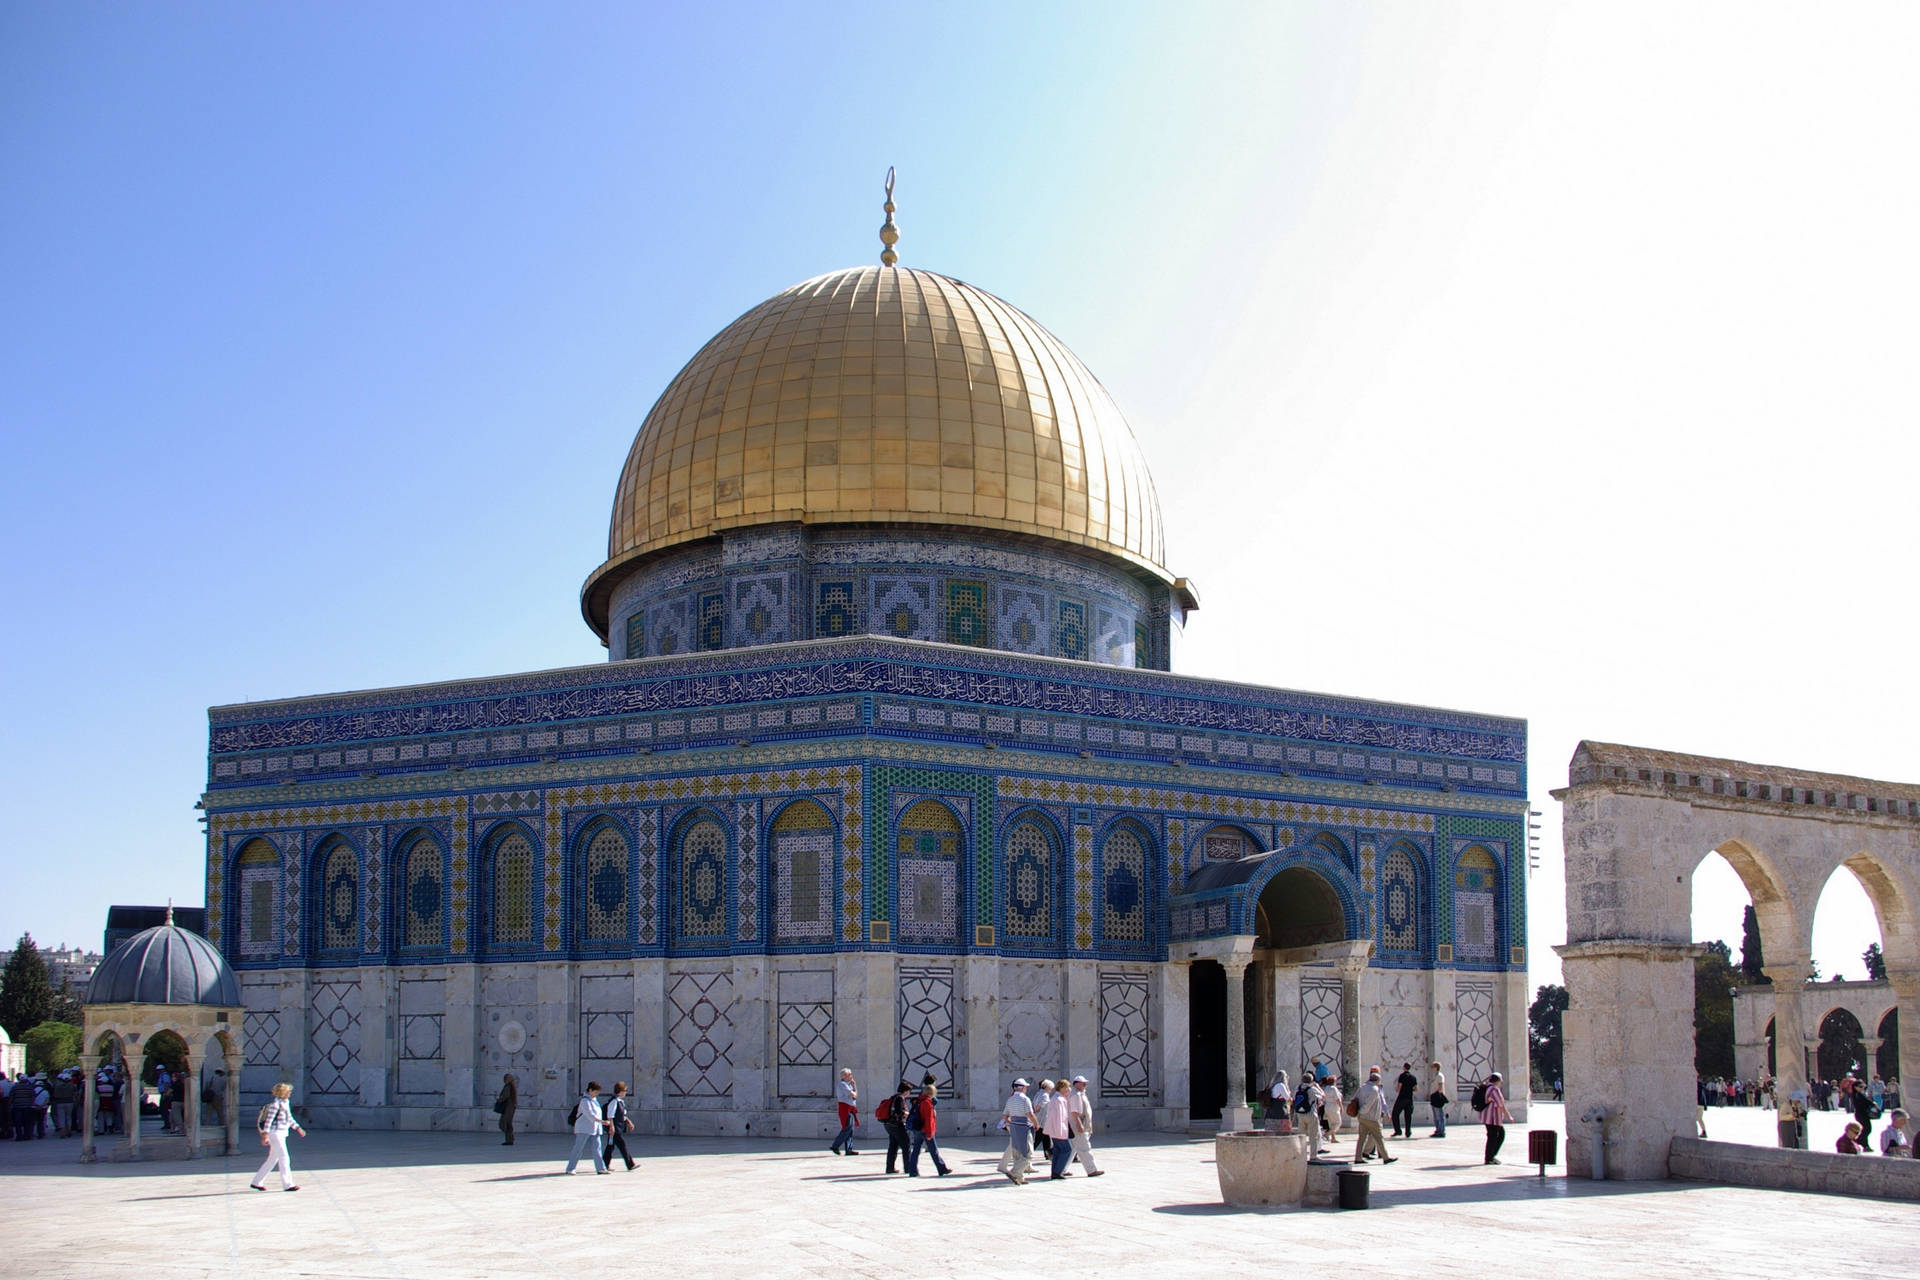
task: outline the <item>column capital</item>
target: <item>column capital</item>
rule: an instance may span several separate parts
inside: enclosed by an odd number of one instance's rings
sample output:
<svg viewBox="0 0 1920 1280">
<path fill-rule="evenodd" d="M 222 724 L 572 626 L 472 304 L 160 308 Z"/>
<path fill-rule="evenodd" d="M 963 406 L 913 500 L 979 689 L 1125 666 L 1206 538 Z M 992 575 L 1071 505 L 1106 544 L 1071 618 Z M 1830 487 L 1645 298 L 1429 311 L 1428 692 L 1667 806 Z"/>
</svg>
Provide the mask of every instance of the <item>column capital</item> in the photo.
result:
<svg viewBox="0 0 1920 1280">
<path fill-rule="evenodd" d="M 1365 972 L 1369 964 L 1368 959 L 1363 956 L 1351 956 L 1338 959 L 1334 963 L 1334 967 L 1343 979 L 1351 980 L 1356 979 Z"/>
<path fill-rule="evenodd" d="M 1236 955 L 1223 956 L 1218 961 L 1229 976 L 1237 978 L 1242 977 L 1254 958 L 1250 955 Z"/>
</svg>

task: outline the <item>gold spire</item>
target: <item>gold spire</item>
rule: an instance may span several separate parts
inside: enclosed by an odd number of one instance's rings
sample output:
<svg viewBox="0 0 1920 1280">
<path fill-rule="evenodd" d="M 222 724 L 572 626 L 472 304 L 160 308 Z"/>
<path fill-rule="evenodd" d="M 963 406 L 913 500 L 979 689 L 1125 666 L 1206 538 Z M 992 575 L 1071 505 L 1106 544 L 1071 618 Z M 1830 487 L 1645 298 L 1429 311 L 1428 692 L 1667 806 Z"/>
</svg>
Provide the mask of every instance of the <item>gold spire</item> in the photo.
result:
<svg viewBox="0 0 1920 1280">
<path fill-rule="evenodd" d="M 886 220 L 878 233 L 883 245 L 881 264 L 891 267 L 897 264 L 898 256 L 894 248 L 901 236 L 893 218 L 896 208 L 892 198 L 895 182 L 895 169 L 890 166 L 885 181 L 886 200 L 883 205 Z"/>
</svg>

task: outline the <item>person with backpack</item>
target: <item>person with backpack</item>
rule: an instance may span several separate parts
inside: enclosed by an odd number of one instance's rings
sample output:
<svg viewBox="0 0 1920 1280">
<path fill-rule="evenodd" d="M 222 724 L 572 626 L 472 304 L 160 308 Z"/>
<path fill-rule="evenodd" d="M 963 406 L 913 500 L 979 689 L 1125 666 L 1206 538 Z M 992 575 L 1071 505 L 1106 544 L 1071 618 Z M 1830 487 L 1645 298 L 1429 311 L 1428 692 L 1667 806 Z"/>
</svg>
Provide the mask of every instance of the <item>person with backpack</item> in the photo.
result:
<svg viewBox="0 0 1920 1280">
<path fill-rule="evenodd" d="M 624 1139 L 625 1133 L 633 1131 L 634 1126 L 628 1114 L 628 1108 L 625 1098 L 629 1087 L 623 1082 L 616 1082 L 612 1098 L 606 1104 L 604 1112 L 606 1131 L 603 1154 L 603 1163 L 610 1168 L 616 1146 L 625 1162 L 627 1172 L 636 1168 L 636 1163 L 629 1152 Z"/>
<path fill-rule="evenodd" d="M 912 1177 L 919 1177 L 919 1161 L 923 1151 L 930 1154 L 939 1176 L 946 1176 L 951 1172 L 943 1160 L 937 1144 L 937 1086 L 930 1076 L 921 1088 L 918 1098 L 911 1101 L 905 1124 L 912 1135 L 912 1144 L 905 1162 L 906 1175 Z"/>
<path fill-rule="evenodd" d="M 264 1179 L 277 1167 L 280 1173 L 283 1192 L 299 1191 L 299 1186 L 294 1181 L 287 1144 L 289 1132 L 297 1133 L 304 1138 L 307 1132 L 295 1121 L 290 1105 L 291 1084 L 282 1081 L 273 1087 L 271 1100 L 260 1109 L 256 1121 L 256 1127 L 269 1154 L 250 1182 L 252 1189 L 265 1192 Z"/>
<path fill-rule="evenodd" d="M 602 1154 L 601 1137 L 606 1127 L 604 1115 L 599 1098 L 601 1087 L 597 1081 L 591 1081 L 569 1115 L 569 1121 L 575 1140 L 564 1172 L 568 1175 L 573 1174 L 583 1151 L 590 1151 L 596 1175 L 609 1173 Z"/>
<path fill-rule="evenodd" d="M 875 1112 L 875 1119 L 882 1124 L 888 1135 L 888 1147 L 884 1172 L 891 1174 L 904 1170 L 910 1159 L 912 1141 L 906 1122 L 908 1114 L 914 1103 L 914 1088 L 909 1080 L 900 1080 L 895 1093 L 882 1100 Z"/>
<path fill-rule="evenodd" d="M 1475 1110 L 1480 1112 L 1486 1131 L 1484 1164 L 1497 1165 L 1501 1163 L 1497 1154 L 1504 1141 L 1506 1124 L 1512 1120 L 1501 1086 L 1502 1077 L 1499 1072 L 1493 1072 L 1475 1089 L 1471 1102 Z"/>
<path fill-rule="evenodd" d="M 1294 1095 L 1292 1103 L 1293 1118 L 1307 1138 L 1308 1156 L 1310 1161 L 1318 1160 L 1323 1150 L 1320 1119 L 1320 1112 L 1324 1104 L 1324 1093 L 1310 1070 Z"/>
</svg>

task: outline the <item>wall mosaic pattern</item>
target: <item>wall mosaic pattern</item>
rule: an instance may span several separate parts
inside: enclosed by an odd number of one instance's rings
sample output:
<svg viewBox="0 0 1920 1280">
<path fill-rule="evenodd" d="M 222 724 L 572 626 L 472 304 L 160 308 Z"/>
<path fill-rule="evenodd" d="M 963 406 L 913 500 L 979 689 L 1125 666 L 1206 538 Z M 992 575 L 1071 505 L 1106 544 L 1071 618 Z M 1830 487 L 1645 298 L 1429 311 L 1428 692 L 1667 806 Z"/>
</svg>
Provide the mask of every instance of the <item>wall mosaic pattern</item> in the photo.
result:
<svg viewBox="0 0 1920 1280">
<path fill-rule="evenodd" d="M 835 1079 L 833 974 L 829 971 L 782 971 L 776 975 L 777 991 L 776 1036 L 777 1090 L 781 1097 L 833 1097 Z"/>
<path fill-rule="evenodd" d="M 834 828 L 830 814 L 817 801 L 802 798 L 786 805 L 774 821 L 771 834 L 775 888 L 773 932 L 775 942 L 793 944 L 830 943 L 834 937 L 833 885 L 836 877 Z"/>
<path fill-rule="evenodd" d="M 943 1097 L 956 1102 L 961 1096 L 961 1083 L 955 1070 L 954 970 L 948 966 L 901 965 L 898 976 L 898 1011 L 901 1078 L 918 1083 L 929 1073 L 934 1076 Z"/>
<path fill-rule="evenodd" d="M 1463 979 L 1456 982 L 1456 1041 L 1458 1057 L 1456 1081 L 1465 1092 L 1497 1068 L 1495 1062 L 1494 983 Z"/>
<path fill-rule="evenodd" d="M 732 975 L 728 972 L 670 971 L 667 979 L 668 1027 L 666 1096 L 678 1099 L 723 1099 L 731 1096 L 733 1081 L 732 1056 L 734 1044 Z"/>
<path fill-rule="evenodd" d="M 1147 1098 L 1151 1094 L 1149 1061 L 1151 1029 L 1149 976 L 1145 971 L 1103 970 L 1100 975 L 1100 1092 L 1103 1098 Z"/>
<path fill-rule="evenodd" d="M 607 822 L 592 834 L 584 853 L 581 883 L 583 906 L 584 937 L 589 941 L 617 941 L 628 936 L 629 904 L 628 888 L 629 850 L 625 836 L 616 824 Z"/>
<path fill-rule="evenodd" d="M 336 979 L 316 978 L 309 987 L 309 1014 L 307 1077 L 309 1092 L 315 1095 L 357 1097 L 360 1083 L 360 1065 L 362 990 L 357 978 Z"/>
<path fill-rule="evenodd" d="M 1343 989 L 1340 979 L 1334 975 L 1303 974 L 1301 981 L 1300 1025 L 1303 1067 L 1315 1063 L 1326 1064 L 1338 1076 L 1345 1068 L 1342 1028 L 1344 1004 Z"/>
<path fill-rule="evenodd" d="M 1147 847 L 1137 828 L 1127 824 L 1114 827 L 1108 834 L 1102 851 L 1103 889 L 1101 904 L 1101 929 L 1103 939 L 1109 942 L 1145 944 L 1148 940 L 1147 911 L 1149 892 Z"/>
</svg>

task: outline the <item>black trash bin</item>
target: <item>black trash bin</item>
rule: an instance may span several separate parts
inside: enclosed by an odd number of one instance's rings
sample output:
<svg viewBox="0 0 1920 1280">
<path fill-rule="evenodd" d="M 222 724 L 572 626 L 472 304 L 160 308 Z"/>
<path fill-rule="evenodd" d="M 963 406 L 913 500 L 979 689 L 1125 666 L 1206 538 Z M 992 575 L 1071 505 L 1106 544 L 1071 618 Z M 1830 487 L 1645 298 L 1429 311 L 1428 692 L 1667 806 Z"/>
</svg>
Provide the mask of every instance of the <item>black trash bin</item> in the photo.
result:
<svg viewBox="0 0 1920 1280">
<path fill-rule="evenodd" d="M 1342 1169 L 1337 1172 L 1338 1204 L 1342 1210 L 1364 1210 L 1369 1208 L 1370 1188 L 1370 1171 L 1356 1169 Z"/>
</svg>

